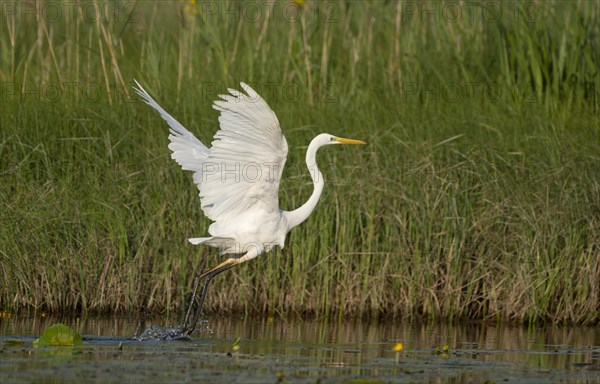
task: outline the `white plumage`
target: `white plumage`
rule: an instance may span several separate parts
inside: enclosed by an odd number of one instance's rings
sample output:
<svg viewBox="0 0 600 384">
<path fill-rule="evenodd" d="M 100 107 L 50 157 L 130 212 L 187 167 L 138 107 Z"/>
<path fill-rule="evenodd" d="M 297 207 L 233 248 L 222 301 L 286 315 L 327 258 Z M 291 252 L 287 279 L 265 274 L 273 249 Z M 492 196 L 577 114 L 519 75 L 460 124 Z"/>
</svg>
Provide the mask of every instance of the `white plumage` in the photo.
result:
<svg viewBox="0 0 600 384">
<path fill-rule="evenodd" d="M 275 114 L 264 100 L 248 84 L 240 83 L 246 94 L 229 88 L 229 95 L 219 95 L 221 100 L 215 101 L 213 106 L 219 113 L 220 129 L 215 135 L 210 149 L 161 107 L 136 80 L 136 91 L 148 105 L 157 110 L 170 127 L 169 148 L 172 152 L 172 157 L 184 170 L 193 172 L 193 179 L 200 192 L 201 207 L 205 215 L 213 221 L 208 230 L 210 237 L 193 238 L 189 239 L 192 244 L 203 244 L 219 248 L 222 253 L 232 254 L 232 257 L 198 277 L 207 277 L 202 296 L 203 301 L 208 283 L 213 276 L 235 265 L 253 258 L 277 246 L 283 247 L 286 235 L 291 229 L 305 220 L 315 208 L 323 188 L 324 180 L 316 164 L 316 151 L 323 146 L 333 144 L 365 144 L 361 141 L 340 138 L 327 134 L 320 134 L 311 141 L 306 154 L 306 163 L 314 183 L 314 191 L 306 203 L 296 210 L 284 211 L 279 208 L 278 190 L 288 151 L 287 143 Z M 192 306 L 183 325 L 186 326 Z"/>
</svg>

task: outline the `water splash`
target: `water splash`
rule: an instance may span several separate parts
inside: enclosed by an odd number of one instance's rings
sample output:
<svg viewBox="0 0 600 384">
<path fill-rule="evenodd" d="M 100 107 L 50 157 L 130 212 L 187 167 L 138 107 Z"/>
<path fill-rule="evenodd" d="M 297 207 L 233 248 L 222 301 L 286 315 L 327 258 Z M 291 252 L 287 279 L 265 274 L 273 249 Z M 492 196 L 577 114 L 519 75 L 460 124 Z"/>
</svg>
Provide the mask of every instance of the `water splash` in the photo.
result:
<svg viewBox="0 0 600 384">
<path fill-rule="evenodd" d="M 188 341 L 192 339 L 188 333 L 181 327 L 173 327 L 152 325 L 139 334 L 133 337 L 134 340 L 139 341 L 170 341 L 175 340 Z M 197 327 L 194 333 L 200 331 L 206 332 L 212 334 L 213 330 L 207 326 L 208 321 L 205 320 L 198 323 L 204 323 L 205 326 Z"/>
<path fill-rule="evenodd" d="M 190 336 L 186 334 L 182 328 L 178 327 L 156 326 L 151 326 L 143 331 L 142 333 L 134 337 L 135 340 L 140 341 L 159 341 L 182 340 L 191 340 Z"/>
</svg>

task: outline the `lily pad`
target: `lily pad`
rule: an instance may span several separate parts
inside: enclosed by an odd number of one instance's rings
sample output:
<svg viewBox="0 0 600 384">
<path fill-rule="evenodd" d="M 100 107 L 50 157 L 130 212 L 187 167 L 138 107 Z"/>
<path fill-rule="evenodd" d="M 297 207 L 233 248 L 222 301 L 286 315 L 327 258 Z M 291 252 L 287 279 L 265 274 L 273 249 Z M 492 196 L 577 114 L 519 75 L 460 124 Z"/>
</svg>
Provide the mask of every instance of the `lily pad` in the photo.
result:
<svg viewBox="0 0 600 384">
<path fill-rule="evenodd" d="M 41 336 L 41 337 L 33 342 L 33 347 L 52 346 L 73 346 L 80 345 L 83 343 L 80 335 L 68 326 L 59 323 L 51 326 L 46 329 Z"/>
</svg>

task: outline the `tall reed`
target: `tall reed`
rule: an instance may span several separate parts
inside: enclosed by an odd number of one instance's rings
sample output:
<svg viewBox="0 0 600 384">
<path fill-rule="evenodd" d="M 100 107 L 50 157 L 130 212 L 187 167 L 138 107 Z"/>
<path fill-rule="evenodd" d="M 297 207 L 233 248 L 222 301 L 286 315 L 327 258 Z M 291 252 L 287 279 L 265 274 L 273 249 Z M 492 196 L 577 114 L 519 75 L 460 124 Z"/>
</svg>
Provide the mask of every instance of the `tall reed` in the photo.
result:
<svg viewBox="0 0 600 384">
<path fill-rule="evenodd" d="M 166 125 L 131 93 L 130 84 L 138 78 L 165 108 L 207 144 L 218 127 L 217 115 L 211 108 L 212 99 L 240 81 L 250 82 L 276 111 L 290 147 L 280 199 L 283 210 L 300 206 L 313 188 L 302 158 L 308 141 L 320 131 L 367 140 L 368 147 L 327 149 L 318 155 L 327 183 L 320 205 L 306 223 L 290 233 L 287 246 L 216 278 L 206 302 L 207 311 L 334 316 L 371 316 L 597 323 L 600 317 L 600 169 L 598 3 L 591 2 L 490 3 L 481 7 L 453 2 L 173 2 L 170 10 L 161 2 L 96 1 L 68 2 L 3 3 L 0 42 L 1 117 L 0 156 L 0 308 L 18 310 L 110 312 L 181 310 L 195 274 L 221 261 L 211 250 L 189 245 L 185 239 L 205 234 L 210 221 L 202 216 L 197 191 L 190 178 L 169 157 Z"/>
</svg>

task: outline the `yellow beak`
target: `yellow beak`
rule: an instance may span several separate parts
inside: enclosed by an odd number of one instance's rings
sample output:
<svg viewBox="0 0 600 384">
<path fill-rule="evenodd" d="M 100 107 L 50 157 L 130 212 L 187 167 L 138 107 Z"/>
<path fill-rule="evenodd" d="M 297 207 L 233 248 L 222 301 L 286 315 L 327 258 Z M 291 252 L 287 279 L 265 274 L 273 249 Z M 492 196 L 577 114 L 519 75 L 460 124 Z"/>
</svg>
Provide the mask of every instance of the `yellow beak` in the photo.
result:
<svg viewBox="0 0 600 384">
<path fill-rule="evenodd" d="M 366 144 L 366 142 L 359 140 L 350 139 L 344 138 L 336 138 L 335 140 L 340 143 L 343 144 Z"/>
</svg>

